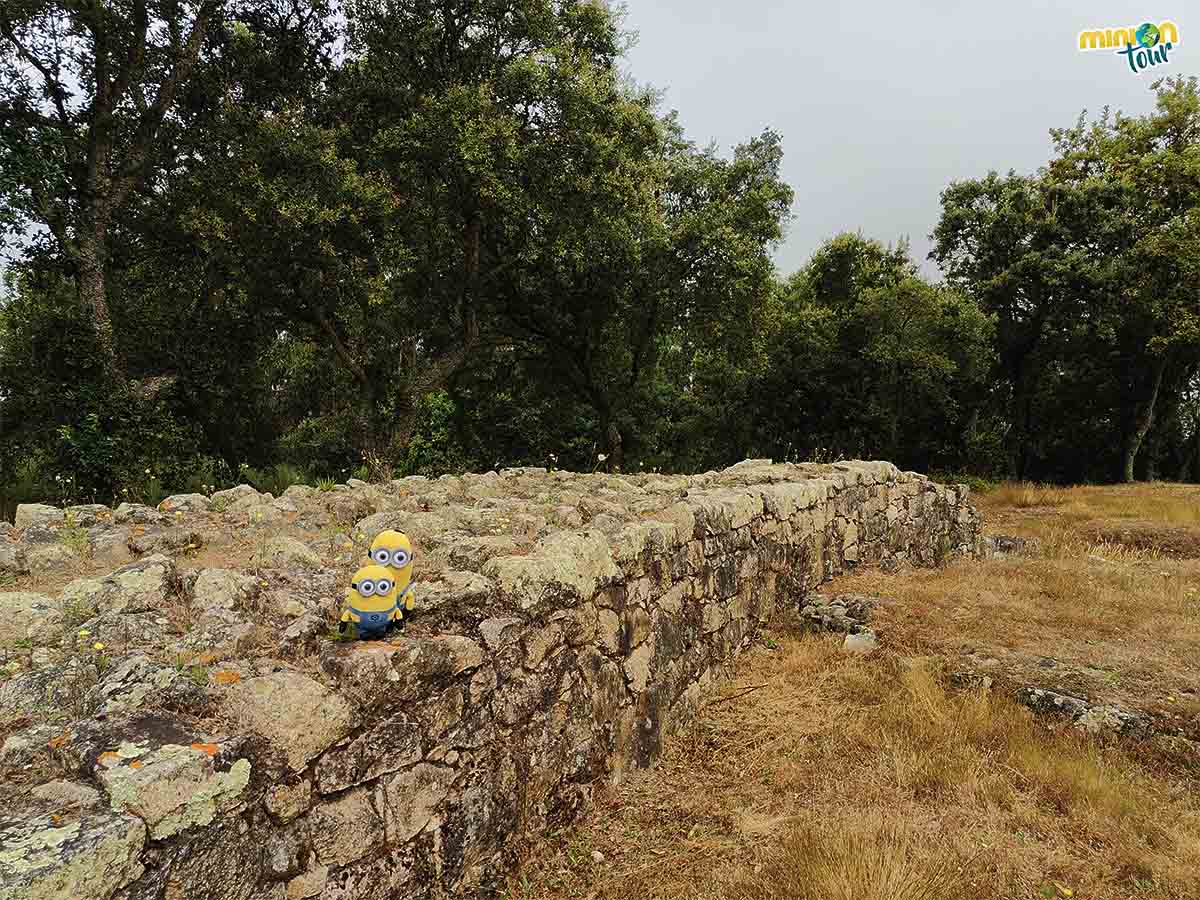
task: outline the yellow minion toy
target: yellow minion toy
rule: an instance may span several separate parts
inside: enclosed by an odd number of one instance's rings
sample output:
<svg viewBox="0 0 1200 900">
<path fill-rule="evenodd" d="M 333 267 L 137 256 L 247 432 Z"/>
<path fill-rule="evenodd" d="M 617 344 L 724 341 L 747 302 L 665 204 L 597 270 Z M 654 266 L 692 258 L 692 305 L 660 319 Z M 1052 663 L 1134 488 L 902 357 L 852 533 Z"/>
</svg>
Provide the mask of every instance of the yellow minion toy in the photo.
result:
<svg viewBox="0 0 1200 900">
<path fill-rule="evenodd" d="M 353 575 L 350 589 L 346 593 L 338 632 L 344 633 L 349 622 L 355 624 L 359 638 L 370 639 L 383 638 L 388 628 L 401 617 L 396 601 L 396 582 L 390 569 L 378 565 L 366 565 Z"/>
<path fill-rule="evenodd" d="M 412 618 L 414 607 L 414 595 L 412 585 L 413 551 L 411 543 L 406 534 L 393 530 L 386 530 L 377 535 L 373 541 L 369 553 L 370 561 L 376 565 L 388 567 L 392 573 L 397 592 L 396 603 L 398 613 L 397 624 L 402 625 L 404 618 Z"/>
</svg>

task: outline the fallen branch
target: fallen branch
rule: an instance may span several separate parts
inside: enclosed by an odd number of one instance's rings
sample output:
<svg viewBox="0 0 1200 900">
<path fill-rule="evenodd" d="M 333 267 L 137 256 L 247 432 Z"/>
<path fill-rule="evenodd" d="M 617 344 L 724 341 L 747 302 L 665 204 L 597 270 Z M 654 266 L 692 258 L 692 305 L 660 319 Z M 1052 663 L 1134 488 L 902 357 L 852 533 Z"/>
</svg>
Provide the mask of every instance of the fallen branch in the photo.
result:
<svg viewBox="0 0 1200 900">
<path fill-rule="evenodd" d="M 763 688 L 767 687 L 769 683 L 750 686 L 736 694 L 716 700 L 710 702 L 704 705 L 706 708 L 734 700 L 738 699 Z"/>
</svg>

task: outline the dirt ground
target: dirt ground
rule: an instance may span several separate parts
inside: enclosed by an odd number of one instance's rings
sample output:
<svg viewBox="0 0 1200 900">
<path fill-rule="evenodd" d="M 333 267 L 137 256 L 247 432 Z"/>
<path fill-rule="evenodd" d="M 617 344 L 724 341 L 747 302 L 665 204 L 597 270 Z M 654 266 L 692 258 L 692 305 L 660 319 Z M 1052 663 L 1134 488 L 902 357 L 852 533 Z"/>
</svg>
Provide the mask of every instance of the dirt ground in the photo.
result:
<svg viewBox="0 0 1200 900">
<path fill-rule="evenodd" d="M 881 649 L 867 657 L 844 652 L 841 635 L 800 633 L 796 618 L 785 614 L 744 658 L 721 695 L 711 699 L 694 724 L 671 742 L 660 765 L 603 794 L 589 819 L 561 832 L 532 854 L 510 887 L 509 900 L 731 898 L 878 900 L 1200 898 L 1200 558 L 1200 486 L 1152 485 L 1063 489 L 1008 484 L 978 497 L 987 533 L 1034 539 L 1023 551 L 984 560 L 958 560 L 943 570 L 864 571 L 821 587 L 821 594 L 864 593 L 881 598 L 872 621 Z M 1034 714 L 1013 699 L 1023 687 L 1044 688 L 1129 711 L 1151 724 L 1137 735 L 1085 735 L 1065 719 Z"/>
</svg>

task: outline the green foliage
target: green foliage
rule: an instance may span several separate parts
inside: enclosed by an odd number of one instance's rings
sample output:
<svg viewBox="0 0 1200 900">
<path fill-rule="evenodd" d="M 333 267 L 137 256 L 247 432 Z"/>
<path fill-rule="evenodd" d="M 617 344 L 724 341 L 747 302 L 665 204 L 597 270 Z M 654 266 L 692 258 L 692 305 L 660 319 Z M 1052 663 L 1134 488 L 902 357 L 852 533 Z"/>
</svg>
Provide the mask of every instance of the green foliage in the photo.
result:
<svg viewBox="0 0 1200 900">
<path fill-rule="evenodd" d="M 197 24 L 196 6 L 154 8 L 156 26 L 142 37 L 129 5 L 105 7 L 106 41 L 88 40 L 97 21 L 61 4 L 23 4 L 9 18 L 34 54 L 55 52 L 55 24 L 73 23 L 67 71 L 39 73 L 42 81 L 66 77 L 74 100 L 64 111 L 0 33 L 0 227 L 33 236 L 18 248 L 0 311 L 0 515 L 28 500 L 156 502 L 175 491 L 210 492 L 243 481 L 276 495 L 299 482 L 330 490 L 337 481 L 534 465 L 580 470 L 703 471 L 756 455 L 796 461 L 885 456 L 907 468 L 1072 480 L 1200 472 L 1200 316 L 1193 293 L 1200 276 L 1200 101 L 1193 81 L 1160 83 L 1156 111 L 1140 118 L 1109 117 L 1054 132 L 1055 157 L 1036 175 L 990 175 L 949 185 L 933 241 L 945 284 L 925 279 L 905 248 L 845 233 L 825 243 L 801 271 L 781 281 L 770 261 L 794 198 L 781 177 L 782 139 L 769 128 L 726 151 L 695 146 L 675 118 L 621 72 L 626 39 L 607 3 L 518 0 L 502 5 L 454 0 L 355 0 L 334 16 L 323 0 L 299 2 L 214 4 L 189 72 L 153 130 L 132 128 L 139 91 L 154 97 L 168 62 L 185 54 L 171 43 Z M 94 88 L 98 45 L 119 70 L 140 41 L 148 55 L 116 102 Z M 144 161 L 132 179 L 78 165 L 89 140 L 108 146 L 115 167 L 134 152 Z"/>
<path fill-rule="evenodd" d="M 1200 97 L 1195 79 L 1156 82 L 1157 107 L 1150 115 L 1134 118 L 1106 113 L 1090 125 L 1082 116 L 1074 127 L 1054 130 L 1055 156 L 1037 176 L 997 175 L 953 184 L 945 193 L 934 253 L 951 283 L 970 294 L 998 321 L 991 411 L 1004 423 L 1006 467 L 1009 476 L 1047 480 L 1132 480 L 1139 471 L 1151 475 L 1170 452 L 1172 469 L 1187 471 L 1191 454 L 1200 466 L 1200 448 L 1190 451 L 1181 407 L 1200 374 L 1200 313 L 1193 288 L 1200 264 L 1200 157 L 1196 136 L 1200 130 Z"/>
<path fill-rule="evenodd" d="M 974 466 L 971 422 L 983 392 L 990 359 L 991 322 L 966 297 L 921 279 L 904 246 L 889 248 L 858 236 L 844 235 L 830 241 L 780 290 L 766 364 L 746 396 L 755 407 L 754 449 L 778 456 L 888 458 L 907 468 L 927 469 L 932 465 Z"/>
<path fill-rule="evenodd" d="M 425 395 L 418 404 L 418 424 L 403 453 L 398 471 L 400 477 L 417 474 L 435 477 L 447 473 L 461 473 L 469 468 L 468 459 L 455 432 L 456 407 L 454 401 L 445 391 Z"/>
<path fill-rule="evenodd" d="M 59 541 L 78 556 L 83 557 L 90 555 L 90 546 L 88 533 L 86 529 L 78 525 L 72 514 L 68 513 L 65 518 L 65 522 L 58 532 Z"/>
<path fill-rule="evenodd" d="M 43 474 L 43 467 L 36 458 L 27 457 L 22 459 L 13 466 L 11 474 L 3 474 L 3 478 L 0 482 L 0 519 L 13 521 L 17 505 L 25 503 L 45 502 L 46 498 L 55 496 L 55 486 L 52 477 L 48 483 Z M 4 469 L 0 467 L 0 474 Z"/>
<path fill-rule="evenodd" d="M 311 485 L 313 480 L 306 472 L 294 465 L 281 462 L 263 470 L 257 469 L 247 464 L 240 464 L 238 471 L 238 481 L 252 485 L 258 492 L 269 493 L 277 497 L 282 495 L 287 488 L 297 484 Z"/>
</svg>

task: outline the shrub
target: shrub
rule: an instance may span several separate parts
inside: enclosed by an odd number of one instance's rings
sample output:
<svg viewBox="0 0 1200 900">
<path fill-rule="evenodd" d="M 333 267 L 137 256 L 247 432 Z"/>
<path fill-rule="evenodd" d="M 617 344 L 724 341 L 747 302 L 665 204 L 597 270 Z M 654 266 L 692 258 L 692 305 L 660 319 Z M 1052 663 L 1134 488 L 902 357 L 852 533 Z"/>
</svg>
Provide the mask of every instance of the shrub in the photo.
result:
<svg viewBox="0 0 1200 900">
<path fill-rule="evenodd" d="M 398 467 L 400 477 L 417 474 L 431 476 L 465 471 L 469 466 L 468 457 L 455 432 L 454 419 L 457 410 L 453 400 L 444 390 L 424 396 L 417 406 L 418 424 L 404 449 Z"/>
<path fill-rule="evenodd" d="M 291 464 L 282 462 L 262 471 L 246 464 L 239 465 L 239 479 L 249 484 L 259 491 L 279 496 L 289 487 L 295 484 L 312 484 L 313 480 L 305 471 Z"/>
</svg>

